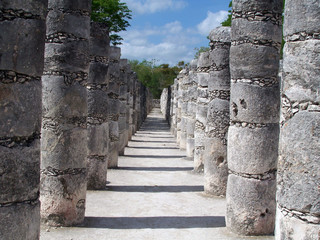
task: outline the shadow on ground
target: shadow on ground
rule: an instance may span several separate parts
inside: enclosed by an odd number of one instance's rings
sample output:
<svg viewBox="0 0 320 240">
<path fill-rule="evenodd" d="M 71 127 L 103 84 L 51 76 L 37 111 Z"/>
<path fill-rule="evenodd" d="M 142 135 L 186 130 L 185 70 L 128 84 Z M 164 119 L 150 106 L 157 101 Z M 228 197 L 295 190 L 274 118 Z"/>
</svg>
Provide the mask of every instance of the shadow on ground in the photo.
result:
<svg viewBox="0 0 320 240">
<path fill-rule="evenodd" d="M 98 228 L 121 229 L 149 229 L 147 228 L 156 229 L 161 229 L 196 228 L 214 228 L 225 227 L 225 218 L 222 216 L 202 216 L 182 217 L 168 216 L 164 217 L 159 217 L 86 217 L 84 223 L 81 227 L 86 228 Z"/>
</svg>

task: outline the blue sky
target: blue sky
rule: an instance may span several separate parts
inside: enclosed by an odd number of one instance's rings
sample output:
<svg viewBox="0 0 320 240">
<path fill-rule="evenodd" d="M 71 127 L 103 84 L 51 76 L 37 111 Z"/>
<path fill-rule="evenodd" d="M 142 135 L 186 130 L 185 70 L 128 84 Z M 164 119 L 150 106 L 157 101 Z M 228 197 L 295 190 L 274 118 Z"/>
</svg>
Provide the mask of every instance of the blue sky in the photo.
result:
<svg viewBox="0 0 320 240">
<path fill-rule="evenodd" d="M 210 30 L 220 25 L 223 20 L 227 18 L 228 11 L 228 7 L 230 0 L 121 0 L 127 4 L 132 13 L 132 19 L 130 22 L 131 26 L 126 31 L 119 33 L 124 39 L 122 46 L 122 58 L 142 60 L 145 59 L 150 61 L 156 59 L 156 64 L 169 63 L 172 67 L 180 61 L 190 62 L 193 58 L 195 53 L 194 47 L 208 46 L 209 40 L 206 38 L 209 34 Z"/>
</svg>

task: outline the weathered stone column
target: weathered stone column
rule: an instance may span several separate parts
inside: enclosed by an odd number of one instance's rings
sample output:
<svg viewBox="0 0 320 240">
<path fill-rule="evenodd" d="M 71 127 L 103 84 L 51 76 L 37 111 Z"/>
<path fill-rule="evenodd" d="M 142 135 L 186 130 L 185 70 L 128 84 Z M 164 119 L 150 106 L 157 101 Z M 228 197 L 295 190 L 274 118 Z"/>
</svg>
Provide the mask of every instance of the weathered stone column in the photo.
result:
<svg viewBox="0 0 320 240">
<path fill-rule="evenodd" d="M 320 88 L 319 84 L 320 72 L 320 1 L 313 1 L 303 0 L 299 1 L 287 0 L 285 6 L 284 35 L 286 42 L 284 49 L 283 66 L 282 102 L 278 172 L 277 205 L 276 239 L 290 239 L 295 240 L 320 239 L 320 234 L 320 164 Z"/>
<path fill-rule="evenodd" d="M 194 135 L 195 139 L 194 163 L 194 172 L 202 173 L 204 169 L 204 161 L 205 145 L 205 141 L 206 135 L 205 130 L 207 122 L 207 117 L 208 105 L 209 101 L 208 90 L 209 70 L 211 66 L 210 61 L 210 56 L 209 52 L 204 52 L 200 54 L 197 65 L 198 87 L 198 92 L 196 116 L 195 131 Z"/>
<path fill-rule="evenodd" d="M 188 112 L 188 102 L 190 101 L 188 89 L 189 89 L 189 70 L 190 69 L 186 68 L 180 72 L 181 78 L 181 83 L 180 87 L 181 95 L 180 103 L 181 113 L 181 120 L 180 127 L 181 131 L 180 142 L 180 149 L 186 149 L 187 139 L 187 120 L 189 115 Z"/>
<path fill-rule="evenodd" d="M 132 138 L 132 136 L 135 132 L 134 120 L 135 102 L 135 98 L 134 94 L 135 88 L 135 84 L 134 84 L 136 77 L 136 73 L 132 71 L 131 70 L 128 81 L 129 93 L 130 94 L 129 97 L 130 113 L 129 116 L 129 140 L 133 139 Z"/>
<path fill-rule="evenodd" d="M 261 235 L 272 234 L 274 230 L 275 214 L 276 171 L 277 165 L 279 128 L 279 84 L 278 79 L 279 57 L 281 42 L 281 32 L 282 0 L 273 0 L 269 1 L 259 0 L 249 1 L 233 0 L 232 45 L 230 51 L 231 88 L 230 111 L 231 124 L 228 134 L 228 160 L 229 174 L 227 188 L 227 205 L 226 224 L 229 229 L 239 234 L 248 235 Z"/>
<path fill-rule="evenodd" d="M 86 186 L 87 132 L 87 92 L 86 88 L 89 68 L 90 7 L 92 1 L 83 1 L 76 3 L 70 0 L 57 1 L 49 0 L 47 23 L 47 36 L 45 48 L 45 70 L 42 79 L 42 97 L 43 101 L 42 114 L 41 164 L 41 216 L 44 222 L 53 226 L 69 226 L 81 223 L 84 219 L 86 192 Z"/>
<path fill-rule="evenodd" d="M 195 59 L 190 62 L 190 65 L 188 77 L 189 78 L 188 83 L 189 85 L 188 90 L 189 102 L 188 100 L 187 113 L 188 113 L 187 118 L 187 122 L 186 131 L 187 135 L 186 146 L 186 153 L 187 157 L 193 159 L 194 155 L 195 143 L 194 135 L 195 129 L 196 117 L 197 101 L 198 89 L 197 64 L 197 60 Z"/>
<path fill-rule="evenodd" d="M 184 69 L 182 70 L 181 70 L 177 77 L 178 86 L 177 91 L 176 102 L 177 100 L 176 117 L 176 133 L 177 135 L 176 140 L 178 145 L 180 145 L 182 130 L 181 132 L 182 116 L 182 100 L 183 102 L 182 95 L 182 87 L 181 89 L 182 84 L 182 80 L 185 73 L 185 69 Z"/>
<path fill-rule="evenodd" d="M 108 168 L 114 168 L 118 167 L 119 145 L 119 127 L 120 105 L 119 95 L 120 93 L 120 61 L 121 49 L 118 47 L 110 47 L 109 54 L 109 67 L 107 77 L 109 81 L 108 98 L 108 104 L 109 126 L 109 145 L 108 164 Z"/>
<path fill-rule="evenodd" d="M 178 80 L 176 77 L 174 80 L 173 89 L 172 93 L 173 91 L 172 100 L 173 98 L 172 107 L 172 118 L 171 127 L 170 129 L 174 136 L 177 138 L 177 107 L 178 103 L 177 99 L 178 93 Z"/>
<path fill-rule="evenodd" d="M 119 123 L 119 147 L 118 152 L 119 150 L 119 155 L 124 155 L 124 150 L 127 143 L 128 134 L 126 126 L 127 122 L 127 94 L 128 88 L 127 81 L 128 75 L 127 77 L 128 71 L 128 60 L 126 59 L 120 59 L 120 89 L 119 94 L 120 108 Z"/>
<path fill-rule="evenodd" d="M 87 189 L 93 190 L 96 189 L 104 189 L 106 185 L 107 169 L 107 161 L 109 138 L 108 113 L 108 103 L 108 77 L 107 79 L 108 67 L 109 42 L 108 30 L 102 24 L 96 23 L 91 23 L 90 51 L 91 63 L 90 61 L 89 78 L 87 87 L 88 101 L 88 120 L 87 124 L 88 132 L 88 151 L 87 164 L 88 170 L 87 185 Z"/>
<path fill-rule="evenodd" d="M 165 117 L 167 110 L 168 94 L 168 88 L 164 88 L 162 91 L 160 98 L 160 110 L 164 117 Z"/>
<path fill-rule="evenodd" d="M 231 38 L 230 34 L 231 30 L 229 27 L 219 27 L 213 30 L 212 30 L 209 36 L 211 49 L 210 54 L 211 63 L 210 74 L 208 85 L 209 98 L 210 100 L 208 107 L 206 131 L 207 138 L 206 140 L 204 160 L 204 172 L 205 180 L 204 189 L 206 193 L 217 196 L 225 196 L 228 176 L 227 153 L 227 135 L 230 117 L 229 109 L 230 105 L 230 78 L 229 57 L 231 42 Z"/>
<path fill-rule="evenodd" d="M 40 138 L 41 116 L 41 77 L 43 70 L 45 35 L 45 20 L 47 12 L 47 1 L 0 1 L 0 184 L 0 239 L 30 240 L 39 239 L 40 225 L 39 179 L 40 175 Z"/>
</svg>

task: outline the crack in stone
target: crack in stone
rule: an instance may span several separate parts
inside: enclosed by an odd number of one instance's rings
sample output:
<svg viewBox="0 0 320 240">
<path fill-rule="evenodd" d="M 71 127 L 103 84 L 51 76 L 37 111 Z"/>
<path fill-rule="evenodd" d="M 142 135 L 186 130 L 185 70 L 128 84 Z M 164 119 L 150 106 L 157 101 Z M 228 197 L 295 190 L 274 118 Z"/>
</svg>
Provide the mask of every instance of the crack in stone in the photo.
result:
<svg viewBox="0 0 320 240">
<path fill-rule="evenodd" d="M 282 24 L 282 15 L 281 13 L 277 13 L 270 11 L 267 10 L 255 12 L 251 11 L 246 12 L 238 11 L 234 11 L 233 9 L 232 14 L 232 19 L 236 19 L 241 18 L 246 19 L 249 21 L 258 21 L 260 22 L 265 21 L 269 21 L 276 25 L 281 26 Z"/>
<path fill-rule="evenodd" d="M 262 87 L 270 87 L 275 86 L 279 84 L 279 78 L 277 77 L 273 77 L 271 78 L 261 78 L 241 79 L 231 79 L 231 83 L 243 83 L 255 85 Z"/>
<path fill-rule="evenodd" d="M 279 205 L 281 213 L 285 216 L 292 217 L 296 218 L 304 222 L 314 224 L 320 224 L 320 216 L 318 216 L 314 214 L 307 213 L 292 209 L 288 209 L 280 205 Z"/>
<path fill-rule="evenodd" d="M 39 198 L 39 192 L 38 195 L 36 199 L 27 200 L 19 202 L 14 202 L 4 203 L 0 203 L 0 207 L 8 207 L 27 204 L 33 206 L 38 205 L 40 203 Z"/>
<path fill-rule="evenodd" d="M 88 41 L 88 39 L 84 38 L 78 37 L 73 34 L 62 32 L 56 32 L 58 33 L 53 33 L 49 35 L 46 36 L 45 42 L 48 43 L 62 43 L 78 41 Z"/>
<path fill-rule="evenodd" d="M 0 22 L 3 21 L 12 21 L 17 18 L 28 19 L 35 19 L 40 20 L 42 19 L 41 16 L 36 14 L 32 14 L 31 12 L 27 12 L 21 9 L 0 9 Z"/>
<path fill-rule="evenodd" d="M 88 16 L 89 18 L 90 14 L 90 11 L 81 9 L 75 10 L 69 9 L 57 8 L 59 9 L 48 8 L 48 11 L 52 11 L 57 10 L 61 12 L 70 14 L 84 16 Z"/>
<path fill-rule="evenodd" d="M 275 169 L 273 169 L 267 172 L 260 174 L 252 174 L 236 172 L 229 169 L 229 174 L 233 174 L 237 176 L 239 176 L 245 178 L 260 180 L 264 181 L 269 180 L 275 180 L 276 178 L 277 170 Z"/>
<path fill-rule="evenodd" d="M 37 81 L 41 81 L 41 77 L 37 77 L 31 76 L 24 74 L 18 73 L 14 71 L 8 70 L 0 70 L 0 83 L 6 84 L 15 83 L 20 83 L 22 84 L 26 82 Z"/>
<path fill-rule="evenodd" d="M 84 86 L 86 87 L 88 79 L 88 73 L 79 71 L 80 72 L 72 72 L 74 73 L 63 71 L 46 71 L 42 74 L 44 75 L 60 76 L 64 77 L 64 83 L 68 86 L 75 85 L 73 84 L 78 83 L 82 86 Z"/>
<path fill-rule="evenodd" d="M 265 39 L 267 40 L 259 39 L 253 39 L 245 38 L 247 39 L 240 40 L 236 40 L 232 41 L 232 46 L 236 46 L 249 43 L 254 45 L 267 46 L 276 48 L 278 51 L 281 47 L 281 43 L 279 42 L 275 42 L 271 40 Z"/>
<path fill-rule="evenodd" d="M 46 168 L 41 170 L 40 173 L 45 175 L 48 176 L 53 176 L 70 175 L 86 175 L 87 173 L 87 169 L 85 168 L 70 168 L 63 170 L 57 169 L 50 166 Z"/>
<path fill-rule="evenodd" d="M 25 136 L 21 137 L 17 136 L 13 137 L 1 137 L 0 140 L 0 146 L 9 148 L 22 147 L 29 147 L 34 141 L 39 139 L 41 138 L 41 134 L 39 132 L 35 132 L 30 136 Z"/>
<path fill-rule="evenodd" d="M 295 42 L 299 41 L 314 40 L 320 40 L 320 33 L 318 32 L 309 32 L 311 33 L 305 32 L 298 32 L 300 33 L 295 33 L 291 35 L 286 36 L 285 39 L 286 42 Z"/>
</svg>

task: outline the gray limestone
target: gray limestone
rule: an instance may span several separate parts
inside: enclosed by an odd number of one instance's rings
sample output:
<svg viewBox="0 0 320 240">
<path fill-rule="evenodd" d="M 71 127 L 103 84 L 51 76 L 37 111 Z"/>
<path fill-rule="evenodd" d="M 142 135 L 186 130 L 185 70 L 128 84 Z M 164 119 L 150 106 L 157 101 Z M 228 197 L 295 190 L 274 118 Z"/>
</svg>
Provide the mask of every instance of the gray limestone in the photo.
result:
<svg viewBox="0 0 320 240">
<path fill-rule="evenodd" d="M 55 226 L 67 226 L 79 224 L 84 220 L 86 192 L 86 180 L 87 170 L 86 166 L 87 152 L 87 91 L 86 87 L 88 78 L 89 66 L 90 9 L 92 1 L 85 1 L 77 2 L 69 0 L 58 1 L 50 0 L 48 6 L 49 10 L 47 20 L 47 35 L 45 47 L 45 55 L 44 74 L 42 78 L 42 97 L 43 101 L 42 110 L 41 167 L 41 189 L 40 193 L 41 207 L 41 217 L 45 223 Z"/>
<path fill-rule="evenodd" d="M 88 100 L 88 120 L 87 124 L 88 132 L 88 149 L 87 166 L 88 170 L 87 183 L 87 189 L 104 189 L 106 185 L 108 149 L 109 132 L 107 103 L 108 99 L 108 80 L 107 76 L 108 70 L 109 40 L 109 36 L 108 29 L 100 23 L 91 23 L 90 50 L 90 56 L 91 60 L 90 63 L 89 76 L 87 88 Z"/>
<path fill-rule="evenodd" d="M 281 21 L 283 1 L 277 0 L 268 1 L 258 0 L 251 1 L 241 0 L 234 0 L 231 36 L 232 44 L 230 52 L 231 93 L 230 100 L 230 124 L 228 135 L 228 160 L 229 174 L 227 188 L 227 209 L 226 222 L 228 229 L 242 235 L 260 235 L 273 234 L 275 218 L 275 175 L 277 167 L 277 156 L 279 129 L 279 111 L 280 95 L 278 75 L 281 40 Z"/>
<path fill-rule="evenodd" d="M 320 123 L 320 100 L 319 93 L 320 59 L 319 55 L 320 51 L 320 28 L 319 24 L 320 18 L 320 2 L 307 0 L 297 1 L 287 0 L 285 7 L 284 36 L 286 43 L 284 48 L 283 67 L 282 98 L 281 122 L 279 148 L 278 171 L 277 206 L 276 239 L 287 239 L 298 240 L 320 239 L 320 207 L 319 203 L 320 195 L 319 189 L 320 175 L 319 171 L 320 167 L 320 133 L 319 129 Z"/>
<path fill-rule="evenodd" d="M 0 8 L 0 124 L 0 239 L 30 240 L 39 239 L 40 223 L 39 181 L 40 175 L 40 139 L 41 117 L 41 76 L 43 71 L 45 35 L 45 21 L 48 2 L 36 0 L 32 2 L 24 1 L 0 1 Z"/>
<path fill-rule="evenodd" d="M 109 52 L 109 64 L 107 77 L 109 82 L 108 93 L 108 107 L 107 105 L 108 110 L 109 132 L 109 145 L 108 164 L 108 168 L 115 168 L 118 166 L 119 146 L 119 128 L 120 106 L 121 103 L 119 99 L 120 89 L 120 61 L 121 49 L 117 47 L 110 47 Z"/>
<path fill-rule="evenodd" d="M 205 180 L 204 189 L 206 193 L 217 196 L 225 196 L 228 176 L 227 149 L 227 135 L 229 124 L 230 115 L 229 111 L 230 105 L 230 81 L 229 56 L 231 43 L 230 28 L 228 27 L 219 27 L 211 31 L 210 36 L 210 43 L 211 47 L 210 56 L 212 63 L 210 71 L 210 76 L 208 84 L 209 100 L 207 116 L 205 153 L 204 158 L 204 172 Z"/>
<path fill-rule="evenodd" d="M 204 52 L 200 54 L 197 65 L 198 89 L 196 111 L 196 119 L 194 136 L 195 140 L 194 161 L 194 171 L 196 172 L 203 173 L 204 169 L 204 157 L 205 151 L 206 133 L 207 117 L 209 98 L 208 88 L 208 84 L 210 76 L 209 72 L 211 67 L 210 52 Z"/>
</svg>

